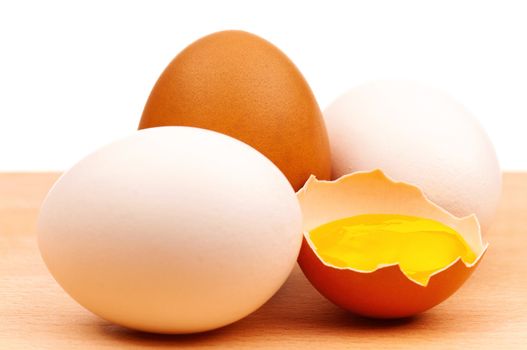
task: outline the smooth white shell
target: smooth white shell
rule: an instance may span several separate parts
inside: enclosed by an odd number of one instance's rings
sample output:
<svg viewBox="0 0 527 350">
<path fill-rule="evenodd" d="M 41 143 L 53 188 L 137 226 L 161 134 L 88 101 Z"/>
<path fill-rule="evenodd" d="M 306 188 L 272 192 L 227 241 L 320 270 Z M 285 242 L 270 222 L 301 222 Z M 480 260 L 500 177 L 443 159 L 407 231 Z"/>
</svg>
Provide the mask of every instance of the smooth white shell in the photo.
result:
<svg viewBox="0 0 527 350">
<path fill-rule="evenodd" d="M 60 178 L 48 195 L 42 207 L 38 223 L 38 239 L 43 258 L 55 278 L 70 295 L 89 310 L 108 320 L 134 329 L 164 333 L 185 333 L 209 330 L 234 322 L 254 311 L 269 299 L 285 281 L 296 261 L 302 238 L 300 208 L 294 192 L 287 180 L 274 164 L 250 146 L 227 136 L 207 130 L 185 127 L 163 127 L 143 130 L 103 148 L 82 160 Z"/>
<path fill-rule="evenodd" d="M 430 199 L 457 216 L 476 214 L 484 230 L 489 227 L 495 213 L 501 192 L 501 174 L 495 151 L 487 135 L 474 117 L 452 98 L 437 90 L 406 81 L 381 81 L 363 85 L 351 90 L 328 107 L 324 114 L 330 140 L 332 156 L 333 178 L 357 171 L 368 171 L 381 168 L 390 178 L 419 186 Z"/>
</svg>

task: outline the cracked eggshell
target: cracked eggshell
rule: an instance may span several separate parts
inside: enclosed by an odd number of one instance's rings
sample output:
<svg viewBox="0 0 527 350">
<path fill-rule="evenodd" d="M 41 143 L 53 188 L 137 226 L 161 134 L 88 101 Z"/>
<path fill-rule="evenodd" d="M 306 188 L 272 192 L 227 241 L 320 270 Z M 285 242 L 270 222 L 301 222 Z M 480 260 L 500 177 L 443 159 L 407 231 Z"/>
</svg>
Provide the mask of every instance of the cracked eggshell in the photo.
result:
<svg viewBox="0 0 527 350">
<path fill-rule="evenodd" d="M 303 225 L 304 237 L 298 262 L 307 278 L 320 293 L 338 306 L 364 316 L 379 318 L 394 318 L 410 316 L 424 311 L 440 303 L 455 292 L 473 272 L 487 248 L 487 244 L 483 244 L 478 221 L 474 215 L 459 219 L 432 202 L 417 187 L 387 178 L 380 170 L 371 172 L 359 172 L 344 176 L 334 181 L 320 181 L 312 176 L 297 194 L 304 217 Z M 467 264 L 460 259 L 432 275 L 427 285 L 421 285 L 408 278 L 401 270 L 398 265 L 382 266 L 371 272 L 366 272 L 348 268 L 335 267 L 319 258 L 309 238 L 308 232 L 322 224 L 342 218 L 371 213 L 397 214 L 415 216 L 436 220 L 456 230 L 465 240 L 478 257 L 474 264 Z"/>
<path fill-rule="evenodd" d="M 133 135 L 102 148 L 79 162 L 61 177 L 48 194 L 42 206 L 38 222 L 38 240 L 43 259 L 56 280 L 79 303 L 104 319 L 137 330 L 162 333 L 188 333 L 208 330 L 226 325 L 248 315 L 268 300 L 285 281 L 294 265 L 301 245 L 301 212 L 294 191 L 287 180 L 274 164 L 254 149 L 235 139 L 212 131 L 187 127 L 163 127 L 139 131 Z"/>
<path fill-rule="evenodd" d="M 252 146 L 274 162 L 287 177 L 295 190 L 299 190 L 312 173 L 321 179 L 330 179 L 331 163 L 328 138 L 322 114 L 310 87 L 294 63 L 281 51 L 271 43 L 251 33 L 235 30 L 212 33 L 196 41 L 180 52 L 166 68 L 154 86 L 144 109 L 139 128 L 173 125 L 190 126 L 213 130 L 236 138 Z"/>
<path fill-rule="evenodd" d="M 438 90 L 407 81 L 380 81 L 364 84 L 351 90 L 337 99 L 323 112 L 330 139 L 332 157 L 333 179 L 357 171 L 382 170 L 392 178 L 419 186 L 431 200 L 457 216 L 476 214 L 484 232 L 489 228 L 496 211 L 501 193 L 501 172 L 493 145 L 481 125 L 465 108 L 451 97 Z"/>
</svg>

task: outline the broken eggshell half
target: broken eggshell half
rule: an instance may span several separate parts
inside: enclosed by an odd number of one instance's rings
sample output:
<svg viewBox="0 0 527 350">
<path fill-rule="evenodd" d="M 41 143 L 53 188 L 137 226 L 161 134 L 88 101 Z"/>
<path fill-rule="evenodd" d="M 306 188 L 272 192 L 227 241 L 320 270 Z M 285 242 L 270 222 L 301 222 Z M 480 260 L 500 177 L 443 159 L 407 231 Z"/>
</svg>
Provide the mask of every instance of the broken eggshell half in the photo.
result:
<svg viewBox="0 0 527 350">
<path fill-rule="evenodd" d="M 312 175 L 301 190 L 296 193 L 304 216 L 303 225 L 304 237 L 298 261 L 301 268 L 308 279 L 319 292 L 335 304 L 354 313 L 364 316 L 378 318 L 397 318 L 415 315 L 433 307 L 451 296 L 470 276 L 486 251 L 488 244 L 483 243 L 479 224 L 474 214 L 460 219 L 429 200 L 418 187 L 406 183 L 393 181 L 380 170 L 375 170 L 370 172 L 358 172 L 343 176 L 333 181 L 319 181 Z M 432 273 L 426 283 L 421 283 L 408 277 L 398 264 L 382 264 L 372 271 L 364 271 L 348 267 L 339 267 L 326 262 L 317 254 L 317 250 L 310 238 L 309 231 L 335 220 L 364 214 L 397 214 L 432 219 L 453 229 L 462 237 L 477 257 L 473 262 L 466 262 L 460 257 L 443 268 Z"/>
</svg>

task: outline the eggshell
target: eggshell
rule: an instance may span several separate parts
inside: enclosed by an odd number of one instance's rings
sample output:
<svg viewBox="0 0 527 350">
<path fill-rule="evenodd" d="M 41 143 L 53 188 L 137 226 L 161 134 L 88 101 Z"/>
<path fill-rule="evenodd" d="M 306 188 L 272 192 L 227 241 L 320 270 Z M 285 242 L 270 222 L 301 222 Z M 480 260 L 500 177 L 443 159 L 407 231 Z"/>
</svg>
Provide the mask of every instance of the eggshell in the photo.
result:
<svg viewBox="0 0 527 350">
<path fill-rule="evenodd" d="M 490 140 L 479 123 L 462 105 L 440 91 L 407 81 L 380 81 L 366 84 L 353 89 L 339 98 L 328 107 L 324 114 L 330 138 L 334 179 L 354 171 L 367 171 L 379 168 L 392 178 L 419 186 L 431 200 L 458 216 L 476 214 L 484 230 L 489 228 L 496 210 L 501 192 L 501 174 L 496 154 Z"/>
<path fill-rule="evenodd" d="M 184 127 L 165 127 L 144 130 L 101 149 L 82 160 L 62 176 L 50 191 L 41 209 L 38 224 L 38 241 L 43 258 L 54 277 L 69 294 L 87 309 L 110 321 L 133 329 L 163 333 L 188 333 L 208 330 L 226 325 L 247 315 L 265 303 L 285 281 L 295 263 L 301 244 L 301 212 L 294 192 L 287 180 L 274 164 L 251 147 L 230 137 L 203 129 Z"/>
<path fill-rule="evenodd" d="M 300 72 L 287 56 L 270 43 L 255 35 L 246 32 L 233 30 L 214 33 L 198 40 L 180 52 L 164 71 L 155 85 L 147 102 L 139 125 L 140 129 L 158 126 L 175 125 L 192 126 L 213 130 L 232 136 L 254 147 L 274 162 L 282 171 L 297 191 L 312 173 L 321 179 L 329 179 L 331 163 L 327 135 L 321 111 L 310 88 Z"/>
<path fill-rule="evenodd" d="M 359 172 L 344 176 L 335 181 L 318 181 L 313 176 L 297 194 L 302 210 L 304 219 L 303 223 L 304 239 L 298 261 L 305 275 L 318 291 L 335 304 L 360 315 L 379 318 L 393 318 L 410 316 L 424 311 L 440 303 L 454 293 L 473 272 L 487 248 L 487 244 L 483 244 L 478 221 L 474 215 L 463 218 L 457 218 L 432 202 L 415 186 L 389 179 L 380 170 L 370 172 Z M 432 275 L 427 284 L 423 285 L 410 279 L 397 265 L 383 265 L 372 271 L 361 271 L 351 268 L 336 267 L 323 261 L 318 255 L 309 238 L 309 231 L 325 223 L 347 217 L 373 213 L 396 214 L 424 217 L 435 220 L 453 228 L 465 239 L 478 258 L 474 263 L 470 264 L 459 259 Z"/>
</svg>

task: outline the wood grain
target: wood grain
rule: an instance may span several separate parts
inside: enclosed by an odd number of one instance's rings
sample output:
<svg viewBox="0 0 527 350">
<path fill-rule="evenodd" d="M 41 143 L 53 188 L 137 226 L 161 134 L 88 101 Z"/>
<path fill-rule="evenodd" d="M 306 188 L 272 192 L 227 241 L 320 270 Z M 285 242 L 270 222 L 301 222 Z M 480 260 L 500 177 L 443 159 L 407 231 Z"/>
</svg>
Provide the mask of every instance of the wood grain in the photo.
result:
<svg viewBox="0 0 527 350">
<path fill-rule="evenodd" d="M 492 245 L 475 274 L 456 295 L 432 310 L 414 318 L 391 321 L 375 321 L 353 316 L 330 304 L 312 288 L 299 270 L 295 269 L 289 280 L 273 299 L 252 315 L 230 326 L 204 334 L 181 336 L 161 336 L 131 331 L 105 322 L 81 307 L 65 294 L 48 273 L 41 259 L 36 245 L 35 222 L 41 201 L 59 174 L 0 174 L 0 349 L 56 349 L 171 348 L 211 347 L 232 348 L 407 348 L 411 347 L 462 348 L 527 348 L 527 279 L 526 262 L 527 240 L 527 174 L 515 173 L 504 175 L 504 193 L 494 228 L 485 235 Z"/>
</svg>

